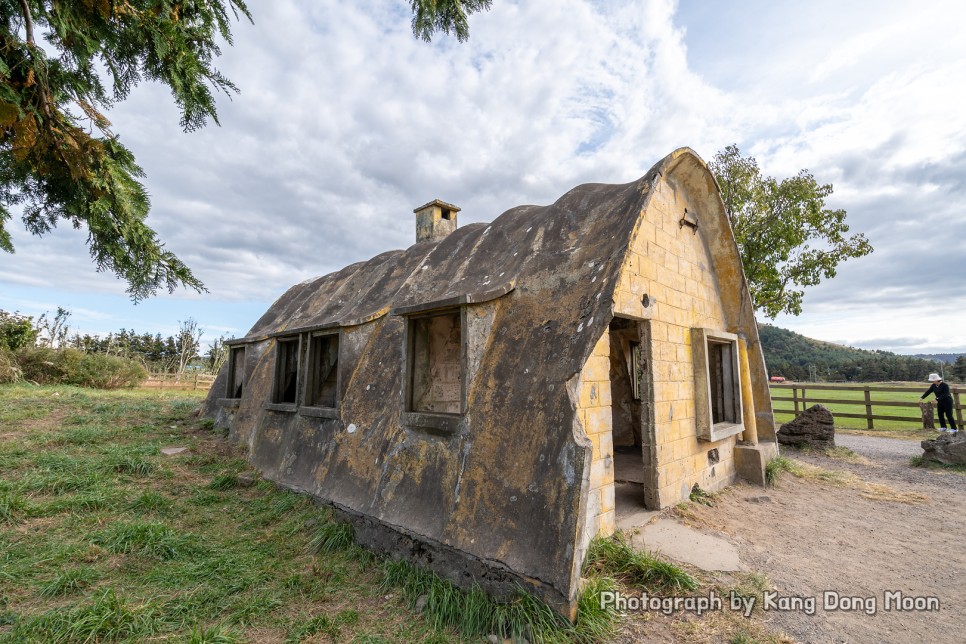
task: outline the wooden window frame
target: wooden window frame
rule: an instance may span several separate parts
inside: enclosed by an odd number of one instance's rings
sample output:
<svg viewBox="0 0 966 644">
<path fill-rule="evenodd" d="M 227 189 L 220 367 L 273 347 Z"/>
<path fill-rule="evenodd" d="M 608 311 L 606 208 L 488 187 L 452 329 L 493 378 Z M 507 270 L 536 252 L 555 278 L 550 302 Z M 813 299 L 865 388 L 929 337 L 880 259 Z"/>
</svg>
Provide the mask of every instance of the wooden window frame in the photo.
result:
<svg viewBox="0 0 966 644">
<path fill-rule="evenodd" d="M 228 369 L 225 398 L 233 400 L 241 399 L 247 386 L 247 373 L 246 366 L 244 362 L 247 355 L 247 347 L 244 345 L 233 345 L 229 347 Z M 238 359 L 237 353 L 241 353 L 242 367 L 242 390 L 240 395 L 235 396 L 234 391 L 236 387 L 236 381 L 235 376 Z"/>
<path fill-rule="evenodd" d="M 738 335 L 724 331 L 695 327 L 692 331 L 692 352 L 694 368 L 695 412 L 696 433 L 700 440 L 712 442 L 719 441 L 744 431 L 741 392 L 741 378 L 738 341 Z M 711 373 L 711 353 L 710 344 L 725 344 L 731 347 L 730 373 L 732 382 L 725 384 L 732 392 L 733 408 L 736 422 L 714 422 L 712 408 Z"/>
<path fill-rule="evenodd" d="M 302 335 L 297 335 L 276 337 L 275 360 L 271 399 L 265 408 L 276 411 L 297 411 L 300 395 L 300 384 L 304 377 L 302 373 L 302 356 L 303 348 Z M 282 402 L 280 389 L 282 385 L 281 379 L 283 366 L 282 359 L 282 345 L 296 344 L 296 368 L 295 401 L 289 402 Z"/>
<path fill-rule="evenodd" d="M 467 319 L 465 307 L 451 308 L 417 313 L 405 316 L 405 333 L 402 371 L 403 381 L 403 397 L 401 405 L 401 420 L 404 426 L 418 427 L 427 430 L 448 433 L 455 431 L 465 415 L 467 407 Z M 458 315 L 460 327 L 460 411 L 456 413 L 418 411 L 413 408 L 413 383 L 415 360 L 415 326 L 419 321 L 431 318 Z"/>
<path fill-rule="evenodd" d="M 304 404 L 299 406 L 299 415 L 326 418 L 339 418 L 342 393 L 342 366 L 343 358 L 342 354 L 343 342 L 341 329 L 325 330 L 307 333 L 304 354 L 305 363 L 303 370 L 304 376 L 302 380 L 302 400 Z M 315 363 L 316 359 L 316 342 L 323 338 L 334 338 L 337 343 L 336 380 L 335 402 L 333 407 L 317 405 L 312 397 L 317 385 L 318 374 Z"/>
</svg>

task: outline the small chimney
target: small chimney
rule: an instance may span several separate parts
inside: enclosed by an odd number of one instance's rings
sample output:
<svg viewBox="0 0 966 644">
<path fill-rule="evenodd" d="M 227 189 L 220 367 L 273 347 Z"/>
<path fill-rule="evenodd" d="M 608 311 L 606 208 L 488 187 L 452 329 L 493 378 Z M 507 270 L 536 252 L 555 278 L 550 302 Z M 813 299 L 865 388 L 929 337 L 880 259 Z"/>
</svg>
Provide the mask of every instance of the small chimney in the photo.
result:
<svg viewBox="0 0 966 644">
<path fill-rule="evenodd" d="M 416 215 L 416 241 L 439 241 L 457 229 L 457 213 L 461 208 L 437 199 L 417 208 L 413 211 Z"/>
</svg>

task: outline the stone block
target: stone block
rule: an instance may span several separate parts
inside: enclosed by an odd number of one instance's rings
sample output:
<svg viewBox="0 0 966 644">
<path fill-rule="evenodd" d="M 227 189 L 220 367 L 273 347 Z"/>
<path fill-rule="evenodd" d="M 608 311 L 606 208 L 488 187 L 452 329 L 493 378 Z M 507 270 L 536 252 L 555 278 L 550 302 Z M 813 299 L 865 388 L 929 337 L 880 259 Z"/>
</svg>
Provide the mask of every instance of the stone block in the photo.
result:
<svg viewBox="0 0 966 644">
<path fill-rule="evenodd" d="M 609 332 L 606 330 L 598 340 L 594 348 L 592 355 L 595 356 L 600 356 L 609 357 L 609 349 L 610 345 Z"/>
<path fill-rule="evenodd" d="M 613 457 L 613 436 L 612 432 L 606 432 L 597 435 L 598 440 L 599 452 L 601 458 Z"/>
<path fill-rule="evenodd" d="M 605 512 L 614 511 L 616 507 L 615 490 L 614 485 L 602 487 L 600 491 L 601 497 L 601 512 Z"/>
<path fill-rule="evenodd" d="M 613 458 L 608 456 L 598 460 L 592 461 L 590 475 L 590 489 L 598 489 L 607 485 L 613 485 L 614 480 L 613 469 Z"/>
<path fill-rule="evenodd" d="M 614 509 L 601 514 L 600 519 L 600 526 L 598 534 L 602 536 L 609 536 L 615 533 L 616 527 L 616 513 Z"/>
<path fill-rule="evenodd" d="M 767 463 L 778 455 L 778 444 L 771 442 L 762 442 L 756 445 L 750 445 L 736 444 L 734 451 L 734 459 L 737 476 L 750 483 L 762 486 L 766 485 L 765 470 Z"/>
<path fill-rule="evenodd" d="M 610 407 L 593 407 L 585 410 L 585 431 L 589 434 L 609 433 L 611 431 L 612 419 L 612 412 Z"/>
<path fill-rule="evenodd" d="M 609 376 L 610 362 L 608 357 L 596 355 L 592 355 L 587 360 L 584 366 L 581 375 L 582 382 L 603 381 L 609 381 Z"/>
<path fill-rule="evenodd" d="M 601 406 L 600 399 L 600 383 L 592 381 L 581 382 L 579 397 L 579 404 L 581 408 L 586 409 L 593 407 Z"/>
</svg>

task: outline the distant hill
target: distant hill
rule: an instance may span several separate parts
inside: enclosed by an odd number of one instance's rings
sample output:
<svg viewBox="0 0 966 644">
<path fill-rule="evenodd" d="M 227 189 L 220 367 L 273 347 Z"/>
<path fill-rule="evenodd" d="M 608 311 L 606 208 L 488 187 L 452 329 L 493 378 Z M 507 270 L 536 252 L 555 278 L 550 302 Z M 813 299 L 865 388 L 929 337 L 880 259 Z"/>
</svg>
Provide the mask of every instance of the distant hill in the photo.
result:
<svg viewBox="0 0 966 644">
<path fill-rule="evenodd" d="M 782 376 L 791 380 L 810 380 L 814 376 L 821 381 L 840 381 L 871 382 L 896 380 L 907 381 L 924 381 L 930 372 L 936 370 L 936 363 L 914 356 L 906 356 L 884 351 L 858 349 L 817 340 L 771 325 L 759 324 L 759 333 L 770 376 Z"/>
<path fill-rule="evenodd" d="M 939 354 L 915 354 L 915 357 L 935 361 L 941 361 L 949 364 L 953 364 L 959 356 L 966 356 L 966 353 L 943 353 Z"/>
</svg>

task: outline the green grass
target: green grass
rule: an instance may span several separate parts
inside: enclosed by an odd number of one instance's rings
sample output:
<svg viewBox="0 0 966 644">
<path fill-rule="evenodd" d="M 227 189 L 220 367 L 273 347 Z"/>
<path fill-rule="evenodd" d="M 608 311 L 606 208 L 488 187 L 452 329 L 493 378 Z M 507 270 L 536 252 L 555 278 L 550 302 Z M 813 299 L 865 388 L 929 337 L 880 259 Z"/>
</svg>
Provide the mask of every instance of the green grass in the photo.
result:
<svg viewBox="0 0 966 644">
<path fill-rule="evenodd" d="M 373 555 L 351 543 L 351 532 L 301 496 L 262 482 L 248 488 L 237 487 L 237 474 L 248 466 L 212 430 L 212 424 L 192 416 L 203 392 L 165 391 L 96 391 L 64 386 L 44 387 L 20 384 L 0 387 L 0 557 L 0 642 L 109 641 L 249 642 L 267 638 L 285 642 L 307 639 L 436 642 L 460 639 L 454 630 L 439 630 L 411 612 L 398 592 L 387 601 L 381 566 Z M 190 456 L 175 458 L 160 455 L 161 447 L 189 446 Z M 318 534 L 330 536 L 323 545 L 310 543 Z M 311 552 L 320 546 L 327 554 Z"/>
<path fill-rule="evenodd" d="M 715 495 L 708 492 L 700 487 L 698 483 L 695 483 L 689 495 L 689 500 L 692 502 L 701 504 L 709 507 L 713 507 L 715 503 Z"/>
<path fill-rule="evenodd" d="M 623 534 L 618 532 L 613 538 L 595 538 L 591 543 L 587 556 L 587 567 L 622 581 L 628 585 L 642 590 L 667 592 L 682 591 L 691 591 L 697 589 L 697 583 L 694 578 L 680 568 L 641 551 L 633 549 Z"/>
<path fill-rule="evenodd" d="M 933 460 L 927 459 L 922 455 L 918 455 L 910 458 L 910 466 L 919 467 L 962 474 L 966 474 L 966 465 L 948 464 L 941 463 Z M 2 505 L 0 505 L 0 516 L 2 516 Z"/>
<path fill-rule="evenodd" d="M 787 472 L 798 478 L 824 482 L 839 485 L 844 485 L 850 482 L 852 477 L 849 473 L 837 470 L 830 470 L 810 465 L 782 456 L 777 456 L 769 461 L 766 465 L 766 483 L 773 486 L 777 484 L 783 473 Z"/>
<path fill-rule="evenodd" d="M 350 548 L 355 541 L 353 528 L 350 524 L 326 521 L 317 526 L 309 543 L 311 551 L 318 554 L 328 554 Z"/>
<path fill-rule="evenodd" d="M 599 593 L 620 588 L 670 592 L 694 590 L 696 582 L 681 569 L 630 548 L 622 538 L 595 541 L 585 566 L 576 624 L 571 624 L 539 600 L 524 591 L 496 600 L 478 589 L 464 590 L 426 570 L 401 561 L 388 561 L 357 545 L 352 528 L 305 498 L 264 481 L 242 488 L 237 478 L 248 466 L 207 423 L 193 416 L 202 392 L 164 391 L 102 391 L 17 384 L 0 387 L 0 413 L 6 438 L 0 438 L 0 643 L 112 641 L 247 642 L 251 641 L 476 642 L 490 634 L 525 637 L 531 642 L 598 642 L 612 637 L 619 622 L 614 610 L 600 608 Z M 162 457 L 161 447 L 188 446 L 188 456 Z"/>
<path fill-rule="evenodd" d="M 111 641 L 129 641 L 146 638 L 166 629 L 169 625 L 153 605 L 133 602 L 110 588 L 96 593 L 90 600 L 66 609 L 52 609 L 18 623 L 12 634 L 15 641 L 78 642 Z"/>
<path fill-rule="evenodd" d="M 765 477 L 767 485 L 773 486 L 777 484 L 784 472 L 792 472 L 796 469 L 794 462 L 783 456 L 777 456 L 769 461 L 766 465 L 765 472 Z"/>
<path fill-rule="evenodd" d="M 462 590 L 432 573 L 405 561 L 390 560 L 383 563 L 383 589 L 400 588 L 411 606 L 423 603 L 421 615 L 437 630 L 454 629 L 470 641 L 478 641 L 490 634 L 519 641 L 523 639 L 542 642 L 598 642 L 612 633 L 617 617 L 615 612 L 600 608 L 599 594 L 604 590 L 613 589 L 613 582 L 595 578 L 585 588 L 579 600 L 577 620 L 572 625 L 547 605 L 521 589 L 512 597 L 496 601 L 478 588 Z"/>
<path fill-rule="evenodd" d="M 100 578 L 100 574 L 92 568 L 86 567 L 64 569 L 40 589 L 40 596 L 46 598 L 52 598 L 60 596 L 65 596 L 77 593 L 83 590 Z"/>
</svg>

